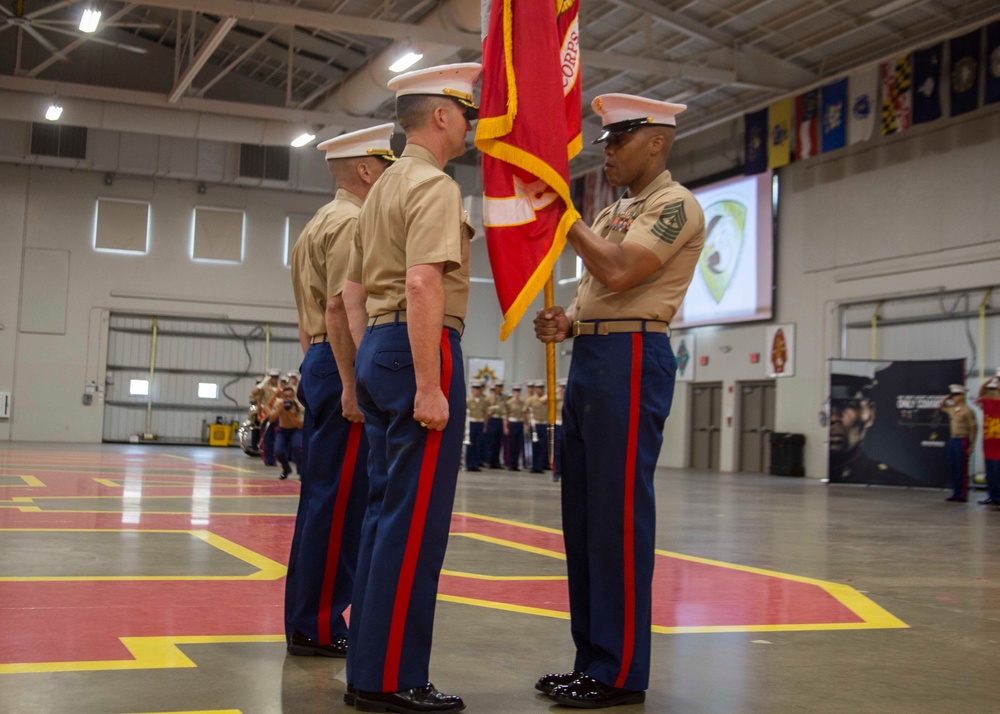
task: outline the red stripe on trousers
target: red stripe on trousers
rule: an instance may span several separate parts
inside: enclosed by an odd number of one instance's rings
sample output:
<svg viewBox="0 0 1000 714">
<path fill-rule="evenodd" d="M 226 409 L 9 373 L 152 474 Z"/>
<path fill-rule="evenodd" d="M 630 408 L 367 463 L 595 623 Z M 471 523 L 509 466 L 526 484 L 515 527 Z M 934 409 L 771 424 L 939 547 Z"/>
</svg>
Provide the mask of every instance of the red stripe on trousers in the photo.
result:
<svg viewBox="0 0 1000 714">
<path fill-rule="evenodd" d="M 328 645 L 332 643 L 331 620 L 331 609 L 334 586 L 336 581 L 345 516 L 353 479 L 363 428 L 362 423 L 351 423 L 346 449 L 341 468 L 339 483 L 332 516 L 318 615 L 318 642 L 322 645 Z"/>
<path fill-rule="evenodd" d="M 416 497 L 397 587 L 387 646 L 383 682 L 383 692 L 395 692 L 399 690 L 398 681 L 401 655 L 408 610 L 416 567 L 418 562 L 424 529 L 435 474 L 442 435 L 442 431 L 428 430 L 419 477 Z M 441 389 L 448 400 L 452 369 L 452 357 L 448 329 L 443 327 L 440 345 L 441 355 Z"/>
<path fill-rule="evenodd" d="M 630 668 L 635 643 L 635 563 L 634 540 L 634 508 L 635 474 L 641 392 L 642 358 L 642 333 L 633 333 L 632 344 L 628 435 L 624 477 L 623 575 L 624 581 L 624 634 L 621 667 L 614 686 L 619 688 L 623 687 Z"/>
</svg>

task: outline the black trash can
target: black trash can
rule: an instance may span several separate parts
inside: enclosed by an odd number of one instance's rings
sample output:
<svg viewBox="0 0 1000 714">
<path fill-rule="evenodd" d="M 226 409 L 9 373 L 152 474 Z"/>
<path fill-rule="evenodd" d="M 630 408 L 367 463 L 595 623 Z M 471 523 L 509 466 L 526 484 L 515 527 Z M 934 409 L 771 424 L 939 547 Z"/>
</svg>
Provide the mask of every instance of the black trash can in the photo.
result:
<svg viewBox="0 0 1000 714">
<path fill-rule="evenodd" d="M 803 458 L 805 436 L 801 434 L 772 432 L 770 436 L 771 457 L 770 468 L 770 475 L 805 477 Z"/>
</svg>

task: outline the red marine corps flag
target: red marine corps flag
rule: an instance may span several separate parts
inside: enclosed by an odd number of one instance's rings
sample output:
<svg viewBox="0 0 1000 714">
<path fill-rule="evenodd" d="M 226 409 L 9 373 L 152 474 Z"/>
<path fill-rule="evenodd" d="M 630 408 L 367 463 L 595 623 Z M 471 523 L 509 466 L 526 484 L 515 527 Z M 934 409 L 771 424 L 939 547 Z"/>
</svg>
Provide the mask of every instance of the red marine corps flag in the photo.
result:
<svg viewBox="0 0 1000 714">
<path fill-rule="evenodd" d="M 550 276 L 555 263 L 563 249 L 569 227 L 579 218 L 569 196 L 569 160 L 581 150 L 581 100 L 578 14 L 579 0 L 492 0 L 483 52 L 483 84 L 475 143 L 482 153 L 484 188 L 484 223 L 489 256 L 504 320 L 500 336 L 505 341 Z"/>
</svg>

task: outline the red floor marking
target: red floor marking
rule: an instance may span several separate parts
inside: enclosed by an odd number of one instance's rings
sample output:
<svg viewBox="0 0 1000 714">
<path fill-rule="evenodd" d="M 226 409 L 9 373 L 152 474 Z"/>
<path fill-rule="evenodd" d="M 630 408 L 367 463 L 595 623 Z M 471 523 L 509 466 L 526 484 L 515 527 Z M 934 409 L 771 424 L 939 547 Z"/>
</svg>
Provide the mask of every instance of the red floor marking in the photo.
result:
<svg viewBox="0 0 1000 714">
<path fill-rule="evenodd" d="M 267 581 L 150 581 L 0 582 L 0 663 L 88 661 L 129 658 L 119 637 L 253 635 L 282 633 L 284 579 Z M 662 627 L 764 626 L 858 623 L 864 621 L 817 584 L 658 555 L 654 579 L 653 623 Z M 121 513 L 44 513 L 44 499 L 42 511 L 23 513 L 14 508 L 0 508 L 0 528 L 191 530 L 206 530 L 280 563 L 286 563 L 294 519 L 277 516 L 182 516 L 145 512 L 128 515 L 141 519 L 139 524 L 124 524 Z M 441 596 L 511 605 L 513 609 L 568 612 L 566 580 L 489 580 L 443 575 L 440 587 Z M 561 533 L 458 514 L 452 521 L 452 535 L 471 534 L 521 545 L 516 555 L 525 576 L 565 576 L 564 563 L 553 556 L 564 552 Z M 96 483 L 90 473 L 52 481 L 44 495 L 104 495 L 113 500 L 124 493 Z M 497 548 L 512 546 L 485 544 L 491 555 L 478 560 L 481 575 L 488 575 Z M 298 483 L 274 483 L 274 495 L 295 494 Z M 163 486 L 166 495 L 185 497 L 185 491 Z M 22 488 L 1 497 L 30 495 L 31 490 Z M 210 496 L 233 495 L 234 488 L 225 488 Z M 156 486 L 146 486 L 143 495 L 158 491 Z M 526 552 L 523 548 L 541 549 L 544 553 Z"/>
</svg>

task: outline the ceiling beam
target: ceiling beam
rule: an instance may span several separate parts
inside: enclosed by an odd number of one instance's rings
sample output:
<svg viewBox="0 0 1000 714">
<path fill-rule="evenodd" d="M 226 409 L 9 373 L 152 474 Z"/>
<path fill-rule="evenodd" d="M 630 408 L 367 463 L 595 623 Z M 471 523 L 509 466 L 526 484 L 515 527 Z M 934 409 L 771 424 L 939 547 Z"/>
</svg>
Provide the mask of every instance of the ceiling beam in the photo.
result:
<svg viewBox="0 0 1000 714">
<path fill-rule="evenodd" d="M 225 37 L 229 31 L 237 22 L 236 17 L 226 17 L 219 22 L 208 37 L 203 42 L 196 55 L 175 85 L 168 99 L 170 104 L 175 104 L 189 87 L 197 75 Z"/>
<path fill-rule="evenodd" d="M 349 130 L 369 128 L 374 120 L 364 117 L 356 117 L 343 112 L 329 111 L 320 112 L 255 104 L 188 97 L 183 97 L 173 104 L 161 93 L 121 89 L 95 85 L 58 82 L 5 75 L 0 75 L 0 90 L 7 90 L 45 95 L 86 99 L 146 107 L 212 114 L 223 116 L 284 122 L 305 126 L 339 126 Z"/>
<path fill-rule="evenodd" d="M 480 34 L 380 20 L 375 20 L 342 14 L 315 11 L 284 5 L 269 5 L 252 3 L 245 0 L 141 0 L 136 4 L 169 9 L 188 10 L 235 17 L 241 20 L 284 26 L 291 25 L 328 31 L 342 35 L 350 33 L 393 40 L 406 39 L 412 41 L 482 51 Z M 735 67 L 722 68 L 617 54 L 584 51 L 582 55 L 583 64 L 595 68 L 637 72 L 726 85 L 739 80 L 739 69 Z M 746 80 L 756 84 L 770 84 L 754 78 Z M 785 87 L 782 82 L 777 88 Z"/>
<path fill-rule="evenodd" d="M 736 71 L 736 81 L 751 85 L 779 88 L 791 88 L 816 79 L 815 74 L 790 61 L 781 59 L 755 49 L 737 49 L 735 39 L 727 33 L 720 31 L 675 11 L 670 10 L 653 0 L 614 0 L 618 5 L 648 14 L 677 32 L 710 44 L 720 45 L 730 57 L 725 64 Z"/>
<path fill-rule="evenodd" d="M 194 11 L 232 17 L 249 21 L 260 21 L 283 26 L 294 25 L 324 30 L 339 34 L 355 34 L 393 39 L 406 39 L 416 42 L 450 46 L 481 51 L 481 38 L 479 34 L 437 28 L 430 28 L 404 23 L 364 18 L 343 14 L 311 10 L 285 5 L 256 3 L 245 0 L 142 0 L 138 4 L 171 9 Z"/>
</svg>

